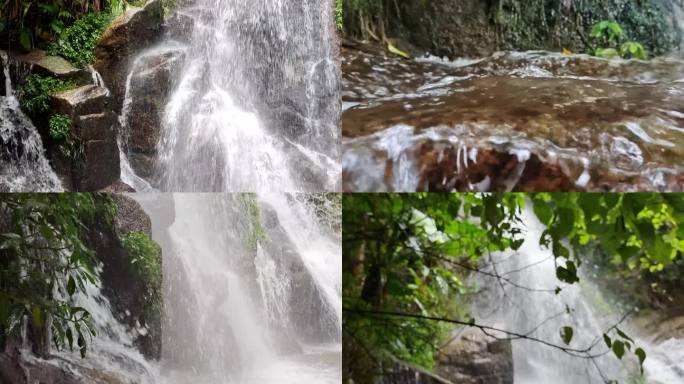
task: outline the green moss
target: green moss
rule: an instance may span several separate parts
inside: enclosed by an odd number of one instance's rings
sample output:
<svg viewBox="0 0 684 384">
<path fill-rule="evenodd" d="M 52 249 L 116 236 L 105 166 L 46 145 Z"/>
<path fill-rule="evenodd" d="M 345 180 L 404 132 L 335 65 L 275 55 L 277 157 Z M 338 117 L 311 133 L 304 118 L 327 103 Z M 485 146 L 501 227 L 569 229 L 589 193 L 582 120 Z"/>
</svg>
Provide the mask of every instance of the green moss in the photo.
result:
<svg viewBox="0 0 684 384">
<path fill-rule="evenodd" d="M 51 109 L 50 100 L 51 96 L 62 91 L 74 88 L 77 85 L 71 81 L 67 81 L 52 77 L 36 75 L 29 76 L 23 85 L 18 89 L 18 96 L 22 110 L 32 116 L 35 116 L 47 113 Z"/>
<path fill-rule="evenodd" d="M 78 66 L 84 66 L 93 62 L 94 58 L 93 52 L 96 45 L 101 36 L 104 31 L 114 18 L 113 14 L 104 12 L 94 12 L 86 15 L 69 27 L 65 28 L 59 35 L 58 39 L 48 47 L 48 54 L 55 56 L 61 56 Z"/>
<path fill-rule="evenodd" d="M 128 253 L 133 267 L 136 272 L 145 285 L 144 306 L 144 316 L 147 323 L 156 322 L 160 320 L 163 310 L 162 283 L 163 279 L 161 253 L 161 247 L 145 233 L 141 232 L 130 232 L 120 237 L 121 244 Z"/>
<path fill-rule="evenodd" d="M 261 225 L 260 210 L 257 200 L 256 194 L 241 194 L 239 197 L 249 218 L 249 227 L 247 236 L 245 240 L 245 245 L 250 249 L 256 250 L 258 241 L 266 239 L 265 231 L 262 225 Z"/>
</svg>

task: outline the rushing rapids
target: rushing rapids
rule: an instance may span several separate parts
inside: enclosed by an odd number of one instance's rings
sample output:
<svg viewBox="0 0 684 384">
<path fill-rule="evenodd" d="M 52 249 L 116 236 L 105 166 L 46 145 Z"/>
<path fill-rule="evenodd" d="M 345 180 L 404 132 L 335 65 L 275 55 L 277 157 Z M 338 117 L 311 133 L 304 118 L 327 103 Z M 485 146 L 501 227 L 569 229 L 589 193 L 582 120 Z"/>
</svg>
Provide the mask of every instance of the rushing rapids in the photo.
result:
<svg viewBox="0 0 684 384">
<path fill-rule="evenodd" d="M 605 60 L 577 54 L 567 55 L 545 52 L 499 52 L 485 58 L 448 61 L 432 57 L 410 60 L 389 56 L 380 50 L 351 43 L 343 49 L 343 187 L 345 191 L 380 191 L 595 190 L 650 190 L 679 191 L 684 189 L 684 61 L 676 57 L 655 58 L 650 61 Z"/>
<path fill-rule="evenodd" d="M 168 21 L 177 28 L 154 51 L 179 51 L 181 63 L 168 80 L 172 88 L 161 117 L 161 127 L 158 138 L 153 170 L 140 171 L 132 160 L 133 170 L 124 169 L 124 177 L 147 189 L 136 177 L 136 173 L 156 188 L 164 191 L 231 192 L 267 190 L 278 191 L 324 191 L 339 188 L 339 66 L 334 57 L 337 49 L 332 24 L 332 2 L 318 1 L 273 0 L 258 2 L 243 0 L 199 0 L 189 2 Z M 131 78 L 141 75 L 139 65 L 151 51 L 147 51 L 131 66 L 122 116 L 123 132 L 137 135 L 127 126 L 126 107 L 137 102 L 136 95 L 144 99 L 146 90 L 154 83 L 131 84 Z M 126 140 L 122 141 L 123 155 L 135 160 L 128 152 Z"/>
</svg>

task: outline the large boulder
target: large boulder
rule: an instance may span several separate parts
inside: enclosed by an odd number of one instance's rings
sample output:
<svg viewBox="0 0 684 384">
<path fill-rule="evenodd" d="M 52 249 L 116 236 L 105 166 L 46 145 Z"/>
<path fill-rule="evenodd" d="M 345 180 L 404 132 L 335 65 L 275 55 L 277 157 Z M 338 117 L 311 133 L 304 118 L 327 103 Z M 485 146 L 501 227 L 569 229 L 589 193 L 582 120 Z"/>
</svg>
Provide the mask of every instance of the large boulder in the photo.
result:
<svg viewBox="0 0 684 384">
<path fill-rule="evenodd" d="M 117 207 L 117 214 L 114 223 L 116 229 L 118 233 L 123 234 L 133 232 L 142 232 L 152 235 L 152 223 L 150 218 L 143 209 L 141 205 L 135 200 L 124 195 L 117 194 L 113 194 L 112 197 Z"/>
<path fill-rule="evenodd" d="M 154 45 L 159 39 L 163 33 L 164 11 L 162 0 L 151 0 L 141 8 L 132 8 L 115 20 L 103 34 L 94 51 L 95 59 L 94 67 L 101 75 L 106 85 L 113 94 L 117 111 L 120 109 L 125 95 L 126 81 L 131 65 L 137 54 L 143 50 Z"/>
<path fill-rule="evenodd" d="M 48 55 L 45 51 L 38 49 L 25 53 L 18 53 L 8 52 L 10 75 L 15 84 L 20 83 L 28 76 L 32 74 L 54 77 L 64 80 L 70 80 L 79 83 L 87 83 L 92 81 L 92 75 L 86 69 L 78 68 L 73 65 L 62 57 Z"/>
<path fill-rule="evenodd" d="M 78 191 L 98 191 L 115 183 L 120 178 L 120 158 L 117 140 L 118 122 L 117 117 L 111 110 L 111 97 L 107 89 L 93 85 L 87 85 L 75 89 L 62 92 L 53 96 L 52 104 L 54 113 L 69 116 L 72 120 L 72 130 L 83 150 L 79 157 L 72 159 L 56 159 L 57 168 L 62 174 L 67 173 L 70 179 L 70 184 Z M 55 152 L 53 158 L 60 157 Z"/>
<path fill-rule="evenodd" d="M 120 175 L 120 157 L 118 148 L 116 144 L 116 116 L 111 111 L 98 114 L 80 116 L 74 123 L 74 131 L 83 146 L 83 155 L 82 162 L 76 165 L 77 169 L 75 173 L 77 179 L 76 188 L 80 191 L 96 191 L 106 187 L 117 181 Z"/>
<path fill-rule="evenodd" d="M 173 82 L 182 66 L 185 55 L 185 50 L 178 48 L 171 48 L 163 51 L 155 51 L 140 57 L 136 60 L 129 90 L 130 102 L 128 106 L 126 124 L 124 135 L 127 137 L 127 145 L 128 155 L 131 165 L 138 175 L 142 177 L 150 178 L 153 174 L 157 157 L 157 145 L 160 139 L 164 110 L 174 86 Z"/>
<path fill-rule="evenodd" d="M 437 358 L 436 371 L 439 375 L 455 383 L 464 384 L 514 384 L 514 367 L 511 340 L 497 340 L 486 335 L 478 329 L 465 329 L 459 337 L 440 349 L 440 353 Z"/>
</svg>

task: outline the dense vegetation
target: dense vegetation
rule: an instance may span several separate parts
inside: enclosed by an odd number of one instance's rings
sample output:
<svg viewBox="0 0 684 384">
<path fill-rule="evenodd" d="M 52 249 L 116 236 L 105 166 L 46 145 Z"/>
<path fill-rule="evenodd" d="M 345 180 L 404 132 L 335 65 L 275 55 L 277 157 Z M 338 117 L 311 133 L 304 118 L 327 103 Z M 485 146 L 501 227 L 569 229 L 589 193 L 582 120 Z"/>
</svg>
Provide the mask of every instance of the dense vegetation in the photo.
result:
<svg viewBox="0 0 684 384">
<path fill-rule="evenodd" d="M 86 294 L 87 285 L 99 285 L 94 254 L 84 241 L 86 229 L 99 217 L 111 222 L 115 213 L 115 207 L 109 196 L 94 194 L 0 194 L 0 345 L 4 345 L 9 337 L 19 337 L 24 317 L 28 319 L 29 331 L 34 341 L 34 352 L 41 356 L 46 356 L 49 342 L 59 349 L 75 347 L 85 356 L 89 339 L 96 335 L 88 311 L 78 305 L 77 296 Z M 52 340 L 46 338 L 51 334 Z"/>
<path fill-rule="evenodd" d="M 92 13 L 104 12 L 109 13 L 120 11 L 124 5 L 124 0 L 66 0 L 48 1 L 42 0 L 36 1 L 19 0 L 3 2 L 0 19 L 0 35 L 10 46 L 2 48 L 19 48 L 15 46 L 16 42 L 23 48 L 27 50 L 33 47 L 43 47 L 60 37 L 63 33 L 68 32 L 70 26 Z"/>
<path fill-rule="evenodd" d="M 554 253 L 559 292 L 565 284 L 575 284 L 581 280 L 577 270 L 587 261 L 586 247 L 599 249 L 604 265 L 618 275 L 648 274 L 655 279 L 672 282 L 674 273 L 681 280 L 684 238 L 684 195 L 648 193 L 634 194 L 542 194 L 475 194 L 345 195 L 343 203 L 343 232 L 344 380 L 353 379 L 355 383 L 369 383 L 396 359 L 432 369 L 434 355 L 447 330 L 456 326 L 484 328 L 468 314 L 470 290 L 465 278 L 476 271 L 490 251 L 519 249 L 523 241 L 520 230 L 521 212 L 524 206 L 531 203 L 536 216 L 547 228 L 538 241 Z M 647 353 L 619 328 L 615 327 L 602 336 L 602 346 L 619 358 L 632 352 L 642 364 Z M 545 344 L 576 356 L 588 358 L 597 351 L 585 351 L 570 347 L 576 330 L 563 326 L 557 340 L 540 340 L 540 349 Z"/>
<path fill-rule="evenodd" d="M 596 45 L 594 33 L 596 26 L 610 24 L 611 28 L 617 25 L 622 32 L 620 38 L 624 42 L 638 42 L 655 55 L 662 54 L 679 46 L 681 33 L 672 20 L 672 10 L 669 5 L 657 1 L 619 0 L 586 0 L 575 2 L 567 2 L 559 0 L 489 0 L 485 1 L 417 0 L 396 1 L 392 0 L 337 0 L 343 14 L 338 17 L 338 24 L 342 26 L 343 33 L 356 38 L 386 42 L 392 38 L 398 38 L 419 48 L 440 55 L 447 53 L 467 55 L 471 52 L 454 52 L 458 47 L 479 45 L 497 49 L 527 50 L 532 49 L 556 49 L 567 48 L 574 51 L 594 53 L 597 48 L 614 49 L 623 57 L 644 57 L 645 51 L 633 44 L 625 46 Z M 607 51 L 605 57 L 616 52 Z"/>
<path fill-rule="evenodd" d="M 34 74 L 27 77 L 24 83 L 18 90 L 17 95 L 19 99 L 22 110 L 35 121 L 40 122 L 42 117 L 48 116 L 47 129 L 48 137 L 58 144 L 60 153 L 63 157 L 73 159 L 78 159 L 82 151 L 82 147 L 77 137 L 73 134 L 72 127 L 73 123 L 70 116 L 54 114 L 51 113 L 51 97 L 60 92 L 77 87 L 73 81 L 63 80 L 48 76 L 43 76 Z"/>
<path fill-rule="evenodd" d="M 121 236 L 121 244 L 127 252 L 130 257 L 131 263 L 137 275 L 137 280 L 141 281 L 145 283 L 143 302 L 145 319 L 149 322 L 161 322 L 159 316 L 163 311 L 162 284 L 163 278 L 161 254 L 161 248 L 149 235 L 143 232 L 130 232 Z"/>
</svg>

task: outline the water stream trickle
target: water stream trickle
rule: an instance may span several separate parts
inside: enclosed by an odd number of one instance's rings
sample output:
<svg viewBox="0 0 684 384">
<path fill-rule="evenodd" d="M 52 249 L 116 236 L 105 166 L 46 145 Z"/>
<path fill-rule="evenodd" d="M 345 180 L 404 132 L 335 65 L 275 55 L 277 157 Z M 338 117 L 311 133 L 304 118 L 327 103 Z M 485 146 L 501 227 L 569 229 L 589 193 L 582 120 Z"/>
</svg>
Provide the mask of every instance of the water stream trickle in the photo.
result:
<svg viewBox="0 0 684 384">
<path fill-rule="evenodd" d="M 30 120 L 20 109 L 19 102 L 15 96 L 9 69 L 9 59 L 6 53 L 0 51 L 0 61 L 3 67 L 4 89 L 0 96 L 0 192 L 58 192 L 63 190 L 62 184 L 48 162 L 40 136 L 36 128 Z"/>
</svg>

